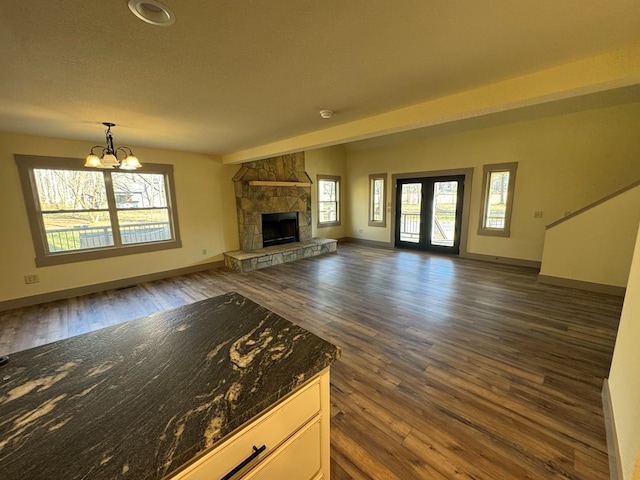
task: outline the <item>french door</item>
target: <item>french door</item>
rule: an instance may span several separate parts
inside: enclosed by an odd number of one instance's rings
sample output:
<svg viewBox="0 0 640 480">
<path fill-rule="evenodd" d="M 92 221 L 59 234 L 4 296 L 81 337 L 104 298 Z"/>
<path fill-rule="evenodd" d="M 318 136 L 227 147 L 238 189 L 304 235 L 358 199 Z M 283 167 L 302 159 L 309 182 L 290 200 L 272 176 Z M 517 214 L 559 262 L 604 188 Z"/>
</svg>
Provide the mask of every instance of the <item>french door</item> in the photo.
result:
<svg viewBox="0 0 640 480">
<path fill-rule="evenodd" d="M 396 187 L 396 218 L 395 245 L 399 247 L 458 254 L 459 252 L 464 182 L 464 174 L 454 176 L 428 177 L 408 179 L 398 179 Z"/>
</svg>

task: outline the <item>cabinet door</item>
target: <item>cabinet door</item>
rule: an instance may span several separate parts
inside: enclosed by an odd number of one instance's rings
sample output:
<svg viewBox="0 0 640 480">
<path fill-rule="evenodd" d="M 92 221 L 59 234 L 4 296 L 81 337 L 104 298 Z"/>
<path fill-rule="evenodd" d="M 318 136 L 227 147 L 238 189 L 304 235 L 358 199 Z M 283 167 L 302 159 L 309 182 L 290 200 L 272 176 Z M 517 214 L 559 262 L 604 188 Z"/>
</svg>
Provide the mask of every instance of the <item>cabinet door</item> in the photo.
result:
<svg viewBox="0 0 640 480">
<path fill-rule="evenodd" d="M 277 480 L 281 479 L 310 480 L 316 478 L 321 469 L 321 437 L 320 418 L 318 417 L 286 442 L 275 452 L 263 462 L 257 466 L 245 476 L 242 480 Z"/>
</svg>

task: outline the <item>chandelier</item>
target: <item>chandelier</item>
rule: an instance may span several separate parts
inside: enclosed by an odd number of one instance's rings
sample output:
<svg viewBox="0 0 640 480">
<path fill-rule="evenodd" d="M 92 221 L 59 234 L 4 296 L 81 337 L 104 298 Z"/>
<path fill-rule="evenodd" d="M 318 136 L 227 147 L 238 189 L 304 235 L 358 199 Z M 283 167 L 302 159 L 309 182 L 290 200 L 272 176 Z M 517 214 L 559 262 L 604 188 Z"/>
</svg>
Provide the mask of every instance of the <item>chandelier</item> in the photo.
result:
<svg viewBox="0 0 640 480">
<path fill-rule="evenodd" d="M 105 132 L 106 138 L 106 146 L 95 146 L 91 148 L 90 153 L 86 158 L 85 167 L 101 168 L 108 169 L 117 167 L 123 170 L 134 170 L 142 167 L 137 158 L 133 155 L 132 151 L 129 147 L 123 146 L 114 149 L 113 140 L 113 135 L 110 128 L 116 125 L 107 121 L 102 123 L 108 128 Z M 118 158 L 118 154 L 122 154 L 123 158 L 120 162 Z M 98 156 L 94 151 L 96 149 L 101 149 Z"/>
</svg>

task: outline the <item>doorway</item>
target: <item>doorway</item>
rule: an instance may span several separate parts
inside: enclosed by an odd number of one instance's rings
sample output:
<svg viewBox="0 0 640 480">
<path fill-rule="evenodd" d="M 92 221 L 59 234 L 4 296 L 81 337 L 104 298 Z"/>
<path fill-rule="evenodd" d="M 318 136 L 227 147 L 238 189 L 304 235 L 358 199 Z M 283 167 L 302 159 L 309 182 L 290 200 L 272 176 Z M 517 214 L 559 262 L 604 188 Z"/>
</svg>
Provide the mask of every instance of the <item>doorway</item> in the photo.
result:
<svg viewBox="0 0 640 480">
<path fill-rule="evenodd" d="M 409 248 L 446 253 L 459 254 L 460 247 L 465 175 L 451 175 L 445 176 L 396 179 L 396 202 L 395 247 Z"/>
</svg>

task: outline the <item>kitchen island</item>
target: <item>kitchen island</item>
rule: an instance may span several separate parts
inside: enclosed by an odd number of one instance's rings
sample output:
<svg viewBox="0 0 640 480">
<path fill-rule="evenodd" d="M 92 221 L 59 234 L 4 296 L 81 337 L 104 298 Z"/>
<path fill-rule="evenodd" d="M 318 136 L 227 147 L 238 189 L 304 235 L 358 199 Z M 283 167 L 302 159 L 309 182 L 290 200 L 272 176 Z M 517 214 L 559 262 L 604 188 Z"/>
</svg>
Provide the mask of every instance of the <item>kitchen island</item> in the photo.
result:
<svg viewBox="0 0 640 480">
<path fill-rule="evenodd" d="M 337 347 L 236 293 L 231 293 L 13 354 L 7 364 L 0 367 L 0 471 L 3 479 L 152 479 L 171 478 L 195 460 L 217 449 L 246 426 L 302 390 L 309 391 L 308 383 L 326 370 L 339 355 Z M 322 421 L 328 426 L 326 411 Z"/>
</svg>

